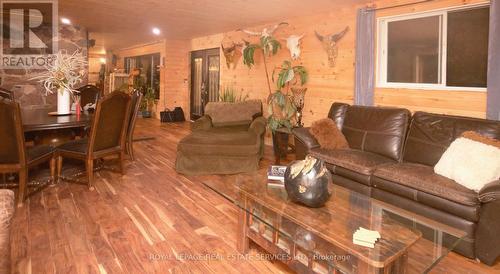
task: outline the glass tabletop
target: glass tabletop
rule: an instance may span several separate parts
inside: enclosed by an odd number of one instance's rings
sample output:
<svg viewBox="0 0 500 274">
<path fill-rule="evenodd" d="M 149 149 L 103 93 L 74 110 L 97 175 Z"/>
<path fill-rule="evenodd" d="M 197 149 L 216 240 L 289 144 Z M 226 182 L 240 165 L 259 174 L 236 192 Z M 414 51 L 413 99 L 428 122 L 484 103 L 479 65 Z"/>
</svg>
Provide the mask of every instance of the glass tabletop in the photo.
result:
<svg viewBox="0 0 500 274">
<path fill-rule="evenodd" d="M 206 180 L 204 184 L 236 205 L 240 211 L 238 234 L 239 246 L 244 246 L 240 251 L 244 252 L 245 241 L 251 240 L 272 254 L 271 258 L 281 260 L 299 272 L 334 273 L 424 273 L 429 271 L 465 237 L 466 233 L 369 197 L 333 184 L 330 187 L 332 194 L 328 202 L 322 208 L 310 208 L 290 201 L 283 186 L 276 182 L 267 180 L 266 175 L 260 174 L 229 176 L 222 180 Z M 380 232 L 381 237 L 372 248 L 353 244 L 353 235 L 360 227 Z"/>
</svg>

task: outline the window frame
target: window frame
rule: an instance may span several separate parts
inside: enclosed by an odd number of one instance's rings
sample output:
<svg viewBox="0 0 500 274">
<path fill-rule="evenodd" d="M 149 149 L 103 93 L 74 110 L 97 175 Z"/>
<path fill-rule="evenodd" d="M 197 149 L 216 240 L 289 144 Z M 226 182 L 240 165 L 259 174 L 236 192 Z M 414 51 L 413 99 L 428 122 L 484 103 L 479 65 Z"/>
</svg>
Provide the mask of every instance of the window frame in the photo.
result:
<svg viewBox="0 0 500 274">
<path fill-rule="evenodd" d="M 484 3 L 465 5 L 457 7 L 452 7 L 435 10 L 413 13 L 381 17 L 377 18 L 377 35 L 376 66 L 377 79 L 376 84 L 377 88 L 393 88 L 412 89 L 435 90 L 467 91 L 486 92 L 488 87 L 470 87 L 448 86 L 446 82 L 447 64 L 447 35 L 448 31 L 447 26 L 449 12 L 478 8 L 490 7 L 489 1 Z M 387 81 L 388 57 L 387 53 L 388 45 L 388 23 L 392 22 L 430 17 L 440 16 L 440 48 L 439 69 L 440 73 L 439 77 L 439 83 L 434 84 L 420 83 L 390 82 Z"/>
</svg>

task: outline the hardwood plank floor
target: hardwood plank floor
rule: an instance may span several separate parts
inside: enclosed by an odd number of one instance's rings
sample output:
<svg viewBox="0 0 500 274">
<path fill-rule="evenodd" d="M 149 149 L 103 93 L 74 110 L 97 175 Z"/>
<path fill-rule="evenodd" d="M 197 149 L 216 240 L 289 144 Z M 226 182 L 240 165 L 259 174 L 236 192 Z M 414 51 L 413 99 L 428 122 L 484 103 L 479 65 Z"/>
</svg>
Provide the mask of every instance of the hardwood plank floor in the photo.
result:
<svg viewBox="0 0 500 274">
<path fill-rule="evenodd" d="M 136 162 L 127 161 L 124 176 L 104 169 L 96 173 L 95 191 L 90 191 L 83 185 L 63 183 L 45 189 L 31 196 L 22 208 L 18 208 L 12 224 L 11 242 L 12 268 L 15 273 L 289 273 L 287 267 L 280 263 L 248 258 L 226 259 L 236 255 L 236 234 L 237 212 L 234 205 L 201 184 L 202 180 L 213 180 L 230 183 L 233 176 L 183 176 L 176 173 L 174 167 L 177 142 L 190 131 L 190 123 L 163 124 L 153 119 L 139 119 L 135 136 L 155 136 L 154 140 L 135 142 Z M 439 264 L 433 273 L 500 273 L 500 262 L 490 268 L 452 253 Z M 264 172 L 273 159 L 271 148 L 267 146 L 260 172 Z M 255 258 L 264 251 L 253 246 L 250 253 Z M 208 256 L 215 256 L 208 261 Z"/>
</svg>

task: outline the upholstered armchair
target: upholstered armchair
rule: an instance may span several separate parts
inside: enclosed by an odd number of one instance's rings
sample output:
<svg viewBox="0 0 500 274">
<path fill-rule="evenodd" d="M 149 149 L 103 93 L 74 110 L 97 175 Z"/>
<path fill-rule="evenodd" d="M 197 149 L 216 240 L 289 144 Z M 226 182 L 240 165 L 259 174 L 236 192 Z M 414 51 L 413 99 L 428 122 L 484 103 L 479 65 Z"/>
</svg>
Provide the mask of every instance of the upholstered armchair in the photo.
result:
<svg viewBox="0 0 500 274">
<path fill-rule="evenodd" d="M 180 173 L 191 175 L 212 174 L 232 174 L 255 171 L 259 168 L 259 162 L 263 155 L 266 120 L 262 115 L 262 104 L 260 100 L 251 100 L 246 102 L 230 103 L 219 102 L 207 104 L 205 111 L 206 115 L 194 122 L 192 126 L 192 133 L 187 136 L 180 141 L 177 148 L 176 170 Z"/>
</svg>

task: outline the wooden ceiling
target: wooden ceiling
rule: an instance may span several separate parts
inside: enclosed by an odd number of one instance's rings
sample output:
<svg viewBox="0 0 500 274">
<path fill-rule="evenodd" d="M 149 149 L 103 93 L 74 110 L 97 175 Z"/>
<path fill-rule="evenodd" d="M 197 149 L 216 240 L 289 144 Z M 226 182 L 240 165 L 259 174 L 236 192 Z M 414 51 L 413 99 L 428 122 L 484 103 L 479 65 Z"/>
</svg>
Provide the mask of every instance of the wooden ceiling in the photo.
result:
<svg viewBox="0 0 500 274">
<path fill-rule="evenodd" d="M 74 24 L 86 27 L 99 46 L 108 50 L 124 48 L 132 45 L 150 42 L 162 39 L 185 39 L 208 35 L 250 26 L 273 22 L 301 15 L 308 15 L 337 9 L 348 4 L 350 5 L 367 1 L 359 0 L 315 0 L 311 1 L 297 0 L 119 0 L 59 0 L 59 15 L 70 19 Z M 160 36 L 154 36 L 151 31 L 153 27 L 159 27 L 162 32 Z"/>
</svg>

